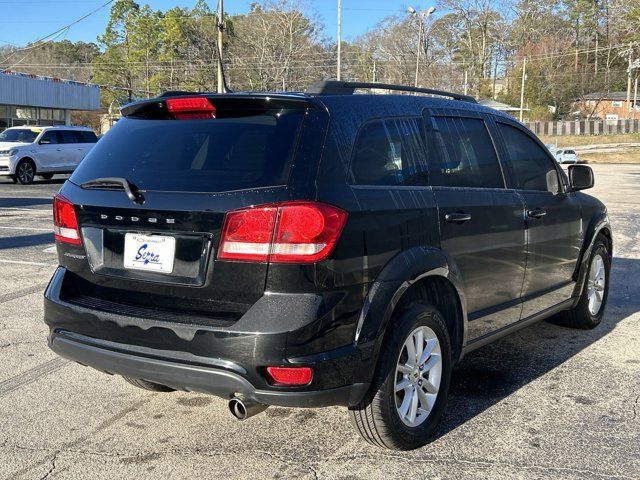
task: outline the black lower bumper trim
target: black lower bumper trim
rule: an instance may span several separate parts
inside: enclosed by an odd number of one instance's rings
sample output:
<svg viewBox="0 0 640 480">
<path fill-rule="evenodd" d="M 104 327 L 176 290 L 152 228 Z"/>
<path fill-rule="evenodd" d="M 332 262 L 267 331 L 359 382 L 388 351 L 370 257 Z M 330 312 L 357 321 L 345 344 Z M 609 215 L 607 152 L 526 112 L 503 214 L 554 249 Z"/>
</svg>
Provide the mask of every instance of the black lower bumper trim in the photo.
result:
<svg viewBox="0 0 640 480">
<path fill-rule="evenodd" d="M 229 399 L 235 395 L 241 394 L 263 404 L 287 407 L 320 407 L 334 405 L 354 405 L 358 403 L 368 388 L 369 384 L 355 384 L 332 389 L 311 391 L 284 391 L 258 390 L 246 379 L 235 373 L 220 369 L 180 363 L 124 353 L 94 346 L 73 340 L 62 335 L 51 334 L 49 345 L 51 349 L 63 357 L 109 374 L 117 374 L 162 384 L 177 390 L 193 391 L 210 394 Z"/>
</svg>

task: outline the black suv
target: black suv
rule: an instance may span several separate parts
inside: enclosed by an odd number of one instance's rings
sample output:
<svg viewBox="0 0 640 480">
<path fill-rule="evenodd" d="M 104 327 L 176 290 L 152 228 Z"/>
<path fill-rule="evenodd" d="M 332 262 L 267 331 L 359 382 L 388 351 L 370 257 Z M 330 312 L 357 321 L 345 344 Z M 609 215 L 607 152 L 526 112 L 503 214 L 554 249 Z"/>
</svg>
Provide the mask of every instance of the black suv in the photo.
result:
<svg viewBox="0 0 640 480">
<path fill-rule="evenodd" d="M 458 94 L 399 86 L 328 81 L 313 85 L 305 94 L 268 93 L 201 94 L 174 92 L 123 107 L 123 118 L 103 137 L 54 198 L 54 224 L 60 264 L 45 293 L 45 320 L 50 328 L 49 346 L 60 355 L 110 374 L 119 374 L 138 387 L 156 391 L 187 390 L 225 397 L 234 416 L 244 419 L 272 405 L 291 407 L 347 406 L 360 435 L 373 444 L 397 450 L 424 446 L 445 408 L 452 367 L 467 352 L 552 314 L 566 325 L 591 329 L 601 321 L 607 298 L 612 239 L 606 208 L 598 200 L 577 191 L 593 186 L 593 171 L 586 165 L 570 166 L 568 177 L 536 137 L 514 119 Z M 397 90 L 404 94 L 354 94 L 366 88 Z"/>
</svg>

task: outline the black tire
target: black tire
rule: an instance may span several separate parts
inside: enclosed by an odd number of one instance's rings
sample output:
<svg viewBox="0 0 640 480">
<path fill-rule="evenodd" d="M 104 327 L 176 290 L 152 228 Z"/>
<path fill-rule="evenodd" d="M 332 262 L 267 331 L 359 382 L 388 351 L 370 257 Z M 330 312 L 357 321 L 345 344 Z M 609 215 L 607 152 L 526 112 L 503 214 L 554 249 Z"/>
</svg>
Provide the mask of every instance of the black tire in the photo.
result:
<svg viewBox="0 0 640 480">
<path fill-rule="evenodd" d="M 367 441 L 376 446 L 397 450 L 412 450 L 427 444 L 446 407 L 452 365 L 450 337 L 442 315 L 434 306 L 426 303 L 415 303 L 395 314 L 388 328 L 387 334 L 381 349 L 375 374 L 370 388 L 361 402 L 356 406 L 349 408 L 350 417 L 359 434 Z M 435 333 L 440 345 L 442 366 L 440 383 L 435 402 L 429 414 L 422 423 L 414 427 L 406 425 L 400 417 L 396 404 L 397 397 L 394 389 L 397 379 L 396 367 L 403 353 L 404 343 L 415 330 L 424 325 Z"/>
<path fill-rule="evenodd" d="M 16 177 L 19 184 L 26 185 L 32 183 L 36 175 L 36 168 L 34 162 L 30 159 L 24 159 L 19 161 L 16 167 Z"/>
<path fill-rule="evenodd" d="M 123 376 L 124 380 L 133 385 L 139 388 L 150 391 L 159 392 L 171 392 L 176 391 L 171 388 L 164 385 L 159 384 L 140 379 L 130 378 L 132 377 Z"/>
<path fill-rule="evenodd" d="M 40 174 L 39 176 L 46 181 L 48 181 L 52 179 L 53 178 L 53 174 Z"/>
<path fill-rule="evenodd" d="M 610 256 L 608 242 L 604 237 L 598 236 L 595 242 L 590 256 L 588 262 L 588 268 L 584 284 L 580 298 L 577 304 L 573 309 L 559 313 L 554 321 L 559 324 L 571 328 L 588 329 L 592 329 L 599 325 L 603 317 L 607 301 L 610 281 Z M 599 309 L 595 315 L 589 310 L 589 287 L 588 283 L 593 265 L 593 259 L 597 254 L 603 260 L 605 275 L 604 289 L 602 293 L 602 301 Z"/>
</svg>

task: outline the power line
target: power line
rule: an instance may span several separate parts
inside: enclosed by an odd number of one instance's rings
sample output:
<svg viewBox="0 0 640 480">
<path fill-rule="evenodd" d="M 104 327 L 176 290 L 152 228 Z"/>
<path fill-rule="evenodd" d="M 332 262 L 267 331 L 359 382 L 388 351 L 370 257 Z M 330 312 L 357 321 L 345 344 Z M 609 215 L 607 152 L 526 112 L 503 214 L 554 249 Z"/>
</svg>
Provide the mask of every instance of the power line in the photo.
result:
<svg viewBox="0 0 640 480">
<path fill-rule="evenodd" d="M 65 26 L 37 40 L 30 45 L 19 49 L 11 53 L 7 58 L 3 59 L 0 63 L 4 63 L 20 52 L 30 50 L 40 46 L 53 40 L 73 26 L 103 9 L 115 1 L 116 0 L 108 0 L 104 4 Z M 9 69 L 14 65 L 10 65 Z"/>
</svg>

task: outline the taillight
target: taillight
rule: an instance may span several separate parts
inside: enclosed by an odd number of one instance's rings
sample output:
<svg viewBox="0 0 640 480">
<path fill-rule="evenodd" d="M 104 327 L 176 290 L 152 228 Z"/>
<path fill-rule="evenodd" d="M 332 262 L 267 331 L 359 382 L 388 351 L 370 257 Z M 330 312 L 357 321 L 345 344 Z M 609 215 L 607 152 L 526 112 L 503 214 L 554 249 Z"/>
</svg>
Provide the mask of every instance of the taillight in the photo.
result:
<svg viewBox="0 0 640 480">
<path fill-rule="evenodd" d="M 56 241 L 80 246 L 81 242 L 74 205 L 70 201 L 60 194 L 55 194 L 53 201 L 54 235 Z"/>
<path fill-rule="evenodd" d="M 207 98 L 201 97 L 179 97 L 177 98 L 171 98 L 166 100 L 167 108 L 170 114 L 176 119 L 208 119 L 215 118 L 216 114 L 216 108 L 211 104 Z"/>
<path fill-rule="evenodd" d="M 332 206 L 313 202 L 290 202 L 249 208 L 226 213 L 218 256 L 219 259 L 282 263 L 311 263 L 321 261 L 327 257 L 337 242 L 345 222 L 347 214 L 342 210 Z"/>
<path fill-rule="evenodd" d="M 313 372 L 311 368 L 305 367 L 279 367 L 271 366 L 266 368 L 266 376 L 269 384 L 277 386 L 298 386 L 310 384 L 312 378 Z"/>
</svg>

